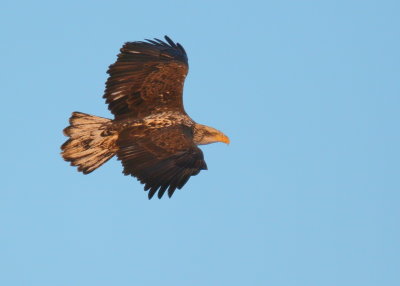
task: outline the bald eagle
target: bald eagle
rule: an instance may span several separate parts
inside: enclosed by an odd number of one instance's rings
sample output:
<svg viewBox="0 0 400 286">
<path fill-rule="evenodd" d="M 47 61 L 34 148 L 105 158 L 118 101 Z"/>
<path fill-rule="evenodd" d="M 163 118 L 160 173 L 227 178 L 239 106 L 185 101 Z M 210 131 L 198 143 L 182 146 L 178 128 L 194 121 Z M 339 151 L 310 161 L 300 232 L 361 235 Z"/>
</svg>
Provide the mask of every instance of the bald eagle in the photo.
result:
<svg viewBox="0 0 400 286">
<path fill-rule="evenodd" d="M 191 176 L 197 175 L 200 171 L 208 169 L 202 152 L 197 146 L 218 142 L 229 143 L 229 138 L 221 132 L 211 127 L 198 124 L 189 117 L 184 109 L 182 96 L 185 77 L 188 72 L 188 59 L 184 48 L 178 43 L 174 42 L 166 35 L 164 41 L 158 39 L 125 43 L 121 49 L 116 62 L 109 67 L 104 97 L 109 109 L 114 116 L 113 120 L 74 111 L 69 119 L 70 124 L 64 131 L 64 135 L 70 138 L 61 146 L 63 158 L 85 174 L 91 173 L 115 155 L 122 162 L 124 174 L 136 177 L 144 186 L 150 200 L 158 192 L 157 197 L 161 198 L 165 192 L 171 197 L 176 189 L 181 189 Z"/>
</svg>

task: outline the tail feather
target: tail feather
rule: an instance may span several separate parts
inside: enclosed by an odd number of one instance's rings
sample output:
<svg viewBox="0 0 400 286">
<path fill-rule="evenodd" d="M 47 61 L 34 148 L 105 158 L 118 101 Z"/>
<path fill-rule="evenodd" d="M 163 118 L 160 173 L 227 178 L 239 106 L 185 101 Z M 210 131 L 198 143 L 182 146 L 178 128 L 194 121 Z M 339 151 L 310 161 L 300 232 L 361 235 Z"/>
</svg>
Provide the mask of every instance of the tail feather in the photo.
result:
<svg viewBox="0 0 400 286">
<path fill-rule="evenodd" d="M 64 129 L 64 135 L 71 137 L 61 146 L 62 152 L 61 154 L 65 161 L 70 161 L 72 166 L 77 166 L 79 171 L 87 174 L 95 170 L 114 156 L 117 150 L 116 142 L 118 135 L 112 133 L 108 135 L 105 131 L 111 123 L 110 119 L 94 116 L 88 114 L 77 112 L 73 112 L 69 121 L 71 125 Z"/>
</svg>

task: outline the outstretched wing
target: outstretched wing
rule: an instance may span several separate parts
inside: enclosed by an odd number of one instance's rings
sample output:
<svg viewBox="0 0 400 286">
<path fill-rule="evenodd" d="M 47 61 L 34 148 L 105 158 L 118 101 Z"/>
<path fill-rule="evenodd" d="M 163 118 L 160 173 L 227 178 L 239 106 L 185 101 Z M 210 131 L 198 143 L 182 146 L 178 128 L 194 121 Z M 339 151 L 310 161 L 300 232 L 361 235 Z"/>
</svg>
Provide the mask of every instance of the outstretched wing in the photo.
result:
<svg viewBox="0 0 400 286">
<path fill-rule="evenodd" d="M 125 130 L 121 133 L 117 142 L 119 149 L 117 153 L 118 159 L 122 161 L 125 175 L 131 175 L 137 177 L 142 184 L 145 184 L 144 189 L 149 191 L 148 195 L 150 200 L 158 190 L 159 199 L 168 189 L 168 196 L 171 197 L 176 189 L 182 188 L 191 176 L 197 175 L 202 170 L 208 169 L 207 168 L 202 151 L 193 143 L 189 128 L 184 126 L 173 126 L 159 129 L 146 129 L 134 127 Z"/>
<path fill-rule="evenodd" d="M 106 87 L 104 97 L 109 105 L 110 111 L 114 114 L 116 119 L 130 117 L 141 118 L 148 115 L 164 111 L 176 111 L 184 113 L 182 96 L 184 81 L 188 71 L 188 62 L 186 53 L 183 47 L 178 43 L 174 43 L 169 37 L 165 36 L 166 42 L 156 39 L 145 42 L 127 42 L 121 49 L 116 62 L 109 67 L 108 71 L 109 77 L 106 83 Z"/>
</svg>

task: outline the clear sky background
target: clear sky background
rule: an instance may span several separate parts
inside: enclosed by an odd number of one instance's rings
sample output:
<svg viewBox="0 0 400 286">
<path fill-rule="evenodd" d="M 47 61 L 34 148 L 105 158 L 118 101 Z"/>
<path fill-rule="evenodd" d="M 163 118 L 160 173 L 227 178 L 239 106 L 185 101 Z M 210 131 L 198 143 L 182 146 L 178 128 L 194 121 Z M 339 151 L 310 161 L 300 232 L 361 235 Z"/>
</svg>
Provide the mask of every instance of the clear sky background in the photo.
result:
<svg viewBox="0 0 400 286">
<path fill-rule="evenodd" d="M 400 285 L 400 209 L 400 134 L 400 2 L 383 0 L 289 1 L 3 1 L 0 10 L 1 98 L 0 285 L 17 286 L 189 285 L 194 286 L 214 285 L 339 286 Z M 162 36 L 166 34 L 184 46 L 189 56 L 190 72 L 186 81 L 184 100 L 187 112 L 198 122 L 216 127 L 231 137 L 231 145 L 218 144 L 202 147 L 209 169 L 192 178 L 183 190 L 178 190 L 172 198 L 148 200 L 142 186 L 134 178 L 122 176 L 120 162 L 113 159 L 94 173 L 84 176 L 61 159 L 59 147 L 65 140 L 62 132 L 72 111 L 80 111 L 106 117 L 111 117 L 102 98 L 108 65 L 114 62 L 123 42 Z"/>
</svg>

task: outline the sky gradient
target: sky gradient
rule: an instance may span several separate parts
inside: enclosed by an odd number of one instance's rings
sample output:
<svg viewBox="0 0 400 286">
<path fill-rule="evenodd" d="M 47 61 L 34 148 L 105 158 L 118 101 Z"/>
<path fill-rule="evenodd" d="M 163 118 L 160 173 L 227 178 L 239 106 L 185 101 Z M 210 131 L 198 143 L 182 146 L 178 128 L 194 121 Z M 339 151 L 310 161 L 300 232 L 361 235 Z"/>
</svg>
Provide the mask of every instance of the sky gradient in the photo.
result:
<svg viewBox="0 0 400 286">
<path fill-rule="evenodd" d="M 399 176 L 400 68 L 400 1 L 158 1 L 72 1 L 3 1 L 0 11 L 1 51 L 2 138 L 0 142 L 2 153 L 0 199 L 0 285 L 15 286 L 192 285 L 354 286 L 400 286 Z M 59 146 L 66 140 L 62 133 L 73 110 L 111 118 L 102 98 L 107 67 L 114 62 L 123 42 L 165 36 L 182 44 L 188 53 L 190 69 L 185 85 L 184 100 L 186 111 L 195 121 L 218 128 L 230 137 L 231 145 L 217 144 L 202 147 L 209 169 L 192 178 L 183 189 L 176 191 L 172 199 L 148 200 L 142 186 L 134 178 L 123 176 L 120 162 L 113 159 L 90 175 L 84 176 L 61 159 Z"/>
</svg>

